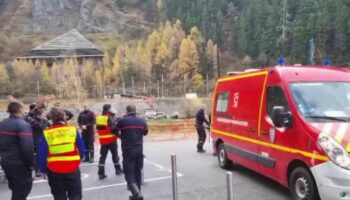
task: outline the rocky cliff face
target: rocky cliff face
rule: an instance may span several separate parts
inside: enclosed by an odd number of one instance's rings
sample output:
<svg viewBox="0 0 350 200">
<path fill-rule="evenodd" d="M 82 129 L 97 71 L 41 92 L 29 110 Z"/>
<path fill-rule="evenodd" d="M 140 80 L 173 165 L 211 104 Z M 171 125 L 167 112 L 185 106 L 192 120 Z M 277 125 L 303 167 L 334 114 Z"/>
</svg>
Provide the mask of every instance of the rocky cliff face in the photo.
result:
<svg viewBox="0 0 350 200">
<path fill-rule="evenodd" d="M 35 33 L 61 33 L 69 30 L 75 28 L 84 33 L 103 32 L 113 30 L 118 30 L 134 26 L 137 27 L 141 24 L 148 24 L 148 22 L 143 21 L 143 16 L 130 14 L 120 10 L 115 0 L 0 0 L 0 33 L 28 34 Z"/>
</svg>

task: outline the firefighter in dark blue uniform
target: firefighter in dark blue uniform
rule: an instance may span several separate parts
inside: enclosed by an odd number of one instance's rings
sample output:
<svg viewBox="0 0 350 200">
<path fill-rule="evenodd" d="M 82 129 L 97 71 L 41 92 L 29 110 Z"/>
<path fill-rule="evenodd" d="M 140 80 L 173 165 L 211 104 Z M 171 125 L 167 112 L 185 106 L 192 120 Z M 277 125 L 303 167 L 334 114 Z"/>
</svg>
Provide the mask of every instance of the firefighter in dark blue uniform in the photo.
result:
<svg viewBox="0 0 350 200">
<path fill-rule="evenodd" d="M 206 137 L 206 133 L 204 125 L 204 123 L 210 126 L 209 122 L 208 121 L 205 117 L 205 111 L 204 106 L 203 104 L 197 113 L 196 116 L 196 122 L 195 126 L 198 134 L 198 141 L 197 148 L 197 152 L 202 153 L 206 152 L 205 151 L 203 148 L 204 142 L 205 144 Z"/>
<path fill-rule="evenodd" d="M 120 130 L 120 137 L 122 145 L 123 159 L 123 167 L 126 181 L 129 189 L 133 196 L 130 196 L 130 200 L 141 200 L 143 199 L 141 191 L 142 174 L 143 162 L 144 158 L 143 153 L 143 137 L 148 134 L 148 129 L 147 124 L 145 120 L 136 116 L 136 108 L 134 105 L 130 105 L 126 108 L 127 112 L 126 116 L 118 121 L 115 128 Z"/>
<path fill-rule="evenodd" d="M 12 200 L 25 200 L 29 194 L 32 188 L 32 184 L 33 180 L 32 176 L 32 172 L 34 164 L 34 151 L 32 132 L 31 126 L 24 120 L 22 118 L 22 113 L 23 107 L 21 103 L 17 102 L 11 102 L 8 106 L 8 110 L 10 117 L 0 122 L 0 149 L 1 165 L 3 169 L 8 180 L 8 185 L 12 192 Z"/>
<path fill-rule="evenodd" d="M 79 114 L 78 119 L 78 124 L 79 126 L 82 130 L 82 136 L 85 146 L 86 151 L 85 152 L 85 157 L 83 162 L 87 162 L 92 163 L 94 162 L 94 138 L 96 118 L 94 113 L 89 109 L 87 105 L 84 105 L 84 110 Z"/>
</svg>

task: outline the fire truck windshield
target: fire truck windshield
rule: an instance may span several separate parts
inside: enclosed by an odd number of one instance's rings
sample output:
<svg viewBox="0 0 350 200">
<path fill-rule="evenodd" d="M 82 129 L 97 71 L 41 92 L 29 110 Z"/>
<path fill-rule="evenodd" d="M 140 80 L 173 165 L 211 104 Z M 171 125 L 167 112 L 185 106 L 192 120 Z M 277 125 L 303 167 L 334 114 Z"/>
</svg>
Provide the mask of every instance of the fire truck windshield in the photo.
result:
<svg viewBox="0 0 350 200">
<path fill-rule="evenodd" d="M 294 101 L 297 107 L 299 112 L 308 120 L 317 122 L 326 120 L 339 121 L 350 121 L 350 82 L 300 82 L 296 83 L 291 83 L 290 87 Z"/>
</svg>

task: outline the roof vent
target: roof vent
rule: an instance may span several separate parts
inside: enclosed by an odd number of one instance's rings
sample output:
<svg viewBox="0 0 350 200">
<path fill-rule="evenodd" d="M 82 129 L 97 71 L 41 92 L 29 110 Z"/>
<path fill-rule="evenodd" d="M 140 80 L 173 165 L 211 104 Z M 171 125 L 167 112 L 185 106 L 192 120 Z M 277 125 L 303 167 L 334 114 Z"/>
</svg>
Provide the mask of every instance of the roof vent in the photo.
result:
<svg viewBox="0 0 350 200">
<path fill-rule="evenodd" d="M 261 70 L 259 69 L 247 69 L 243 72 L 255 72 Z"/>
<path fill-rule="evenodd" d="M 242 74 L 244 72 L 235 71 L 232 71 L 225 73 L 230 76 Z"/>
</svg>

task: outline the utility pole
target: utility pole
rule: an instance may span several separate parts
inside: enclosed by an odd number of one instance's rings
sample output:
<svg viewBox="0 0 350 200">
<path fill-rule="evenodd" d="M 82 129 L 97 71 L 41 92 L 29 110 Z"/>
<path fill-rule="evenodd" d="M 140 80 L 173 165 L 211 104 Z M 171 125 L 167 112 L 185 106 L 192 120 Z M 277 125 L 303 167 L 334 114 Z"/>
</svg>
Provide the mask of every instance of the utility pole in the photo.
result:
<svg viewBox="0 0 350 200">
<path fill-rule="evenodd" d="M 221 73 L 220 72 L 220 57 L 219 53 L 220 55 L 219 46 L 219 41 L 217 41 L 217 49 L 216 47 L 217 53 L 217 66 L 218 78 L 219 78 Z"/>
<path fill-rule="evenodd" d="M 134 88 L 134 77 L 132 75 L 132 95 L 135 95 Z"/>
<path fill-rule="evenodd" d="M 183 87 L 184 96 L 186 96 L 186 76 L 184 73 Z"/>
<path fill-rule="evenodd" d="M 162 99 L 164 96 L 164 76 L 162 73 L 161 80 L 161 85 L 162 95 Z"/>
<path fill-rule="evenodd" d="M 218 78 L 219 78 L 221 73 L 220 72 L 220 49 L 219 51 L 220 47 L 220 38 L 221 40 L 220 34 L 220 30 L 219 17 L 217 14 L 216 19 L 216 34 L 217 50 L 216 48 L 217 54 L 217 66 Z"/>
<path fill-rule="evenodd" d="M 159 99 L 160 91 L 159 84 L 159 80 L 157 80 L 157 96 Z"/>
<path fill-rule="evenodd" d="M 206 94 L 208 97 L 209 91 L 209 82 L 208 84 L 209 78 L 207 73 L 206 75 Z"/>
<path fill-rule="evenodd" d="M 122 93 L 125 94 L 125 84 L 123 76 L 122 77 Z"/>
<path fill-rule="evenodd" d="M 284 55 L 285 51 L 285 43 L 286 39 L 287 27 L 287 0 L 284 0 L 283 5 L 282 23 L 282 34 L 281 39 L 283 55 Z"/>
<path fill-rule="evenodd" d="M 37 82 L 37 89 L 38 101 L 40 98 L 40 84 L 38 80 Z"/>
</svg>

